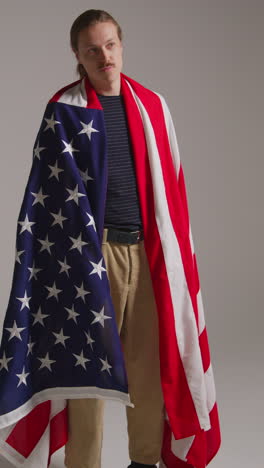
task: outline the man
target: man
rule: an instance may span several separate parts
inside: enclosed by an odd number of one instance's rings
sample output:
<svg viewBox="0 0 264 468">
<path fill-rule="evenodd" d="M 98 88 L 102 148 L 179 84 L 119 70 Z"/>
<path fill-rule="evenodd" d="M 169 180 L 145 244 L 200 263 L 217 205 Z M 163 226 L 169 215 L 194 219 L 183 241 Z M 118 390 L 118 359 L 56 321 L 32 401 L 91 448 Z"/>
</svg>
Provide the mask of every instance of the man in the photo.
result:
<svg viewBox="0 0 264 468">
<path fill-rule="evenodd" d="M 28 461 L 28 466 L 40 465 L 40 458 L 49 464 L 51 454 L 65 443 L 65 463 L 68 468 L 101 468 L 104 399 L 109 398 L 126 404 L 129 453 L 132 468 L 154 467 L 160 461 L 161 468 L 205 467 L 217 452 L 220 442 L 218 414 L 196 262 L 193 247 L 183 173 L 180 162 L 174 128 L 168 108 L 163 98 L 122 73 L 122 34 L 120 26 L 112 16 L 102 10 L 87 10 L 75 20 L 71 29 L 71 45 L 77 59 L 81 79 L 59 90 L 49 101 L 35 144 L 33 163 L 18 222 L 16 266 L 0 352 L 2 388 L 0 398 L 0 439 L 3 453 L 14 465 L 23 459 Z M 32 420 L 39 425 L 37 435 Z"/>
<path fill-rule="evenodd" d="M 124 349 L 131 398 L 136 408 L 126 408 L 127 415 L 129 442 L 129 453 L 132 460 L 131 467 L 153 467 L 160 460 L 164 421 L 162 392 L 160 383 L 159 366 L 158 327 L 156 310 L 148 267 L 143 244 L 142 224 L 132 152 L 121 92 L 121 76 L 123 47 L 118 27 L 107 14 L 99 11 L 88 11 L 75 20 L 71 32 L 72 46 L 82 73 L 87 75 L 104 109 L 107 134 L 109 144 L 108 161 L 108 186 L 104 224 L 105 228 L 102 249 L 109 277 L 116 318 Z M 102 443 L 104 400 L 88 399 L 86 400 L 69 400 L 68 405 L 70 428 L 70 437 L 66 449 L 65 465 L 70 468 L 85 467 L 100 468 L 101 447 Z M 85 19 L 89 25 L 84 27 L 82 23 Z"/>
</svg>

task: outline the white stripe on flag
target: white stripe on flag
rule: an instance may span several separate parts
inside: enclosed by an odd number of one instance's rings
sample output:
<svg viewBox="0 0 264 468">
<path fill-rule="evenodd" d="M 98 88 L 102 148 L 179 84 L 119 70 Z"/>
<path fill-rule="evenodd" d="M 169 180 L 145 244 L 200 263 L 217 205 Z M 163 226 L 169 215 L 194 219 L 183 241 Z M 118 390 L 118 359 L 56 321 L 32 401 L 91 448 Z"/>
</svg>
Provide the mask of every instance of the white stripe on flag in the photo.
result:
<svg viewBox="0 0 264 468">
<path fill-rule="evenodd" d="M 211 364 L 210 364 L 205 374 L 205 378 L 207 391 L 207 403 L 208 411 L 211 412 L 211 411 L 214 406 L 216 402 L 216 392 L 214 378 L 213 369 Z"/>
<path fill-rule="evenodd" d="M 83 78 L 82 81 L 74 86 L 65 91 L 57 101 L 62 103 L 86 108 L 87 104 L 87 97 L 85 89 L 85 81 Z"/>
<path fill-rule="evenodd" d="M 180 459 L 184 461 L 188 461 L 186 457 L 189 451 L 194 440 L 195 436 L 191 436 L 186 438 L 184 438 L 177 440 L 176 441 L 172 433 L 171 440 L 171 448 L 173 453 Z"/>
<path fill-rule="evenodd" d="M 164 97 L 157 93 L 156 94 L 160 97 L 162 105 L 166 127 L 168 136 L 170 136 L 169 141 L 173 160 L 177 175 L 177 177 L 179 172 L 180 166 L 180 157 L 176 134 L 175 131 L 170 111 Z M 205 374 L 205 383 L 207 395 L 207 401 L 208 411 L 210 412 L 214 405 L 216 401 L 216 395 L 213 371 L 211 363 L 207 370 Z M 201 290 L 200 287 L 197 296 L 198 320 L 199 337 L 205 328 L 205 320 L 203 303 Z M 189 221 L 189 235 L 192 252 L 194 256 L 194 245 L 191 226 L 190 219 Z"/>
<path fill-rule="evenodd" d="M 175 327 L 178 345 L 179 350 L 189 387 L 201 428 L 207 430 L 211 428 L 206 402 L 206 394 L 205 381 L 198 336 L 198 331 L 186 280 L 183 267 L 179 245 L 172 224 L 167 203 L 161 165 L 153 129 L 147 112 L 143 104 L 128 83 L 132 94 L 139 107 L 143 123 L 148 151 L 149 163 L 152 176 L 155 205 L 155 215 L 163 252 L 173 306 L 176 325 Z"/>
<path fill-rule="evenodd" d="M 177 178 L 179 177 L 180 165 L 181 164 L 180 159 L 179 147 L 178 145 L 177 138 L 170 111 L 166 102 L 163 96 L 156 92 L 154 93 L 160 98 L 163 110 L 166 128 L 170 147 L 173 161 L 176 172 Z"/>
<path fill-rule="evenodd" d="M 200 336 L 205 327 L 205 323 L 204 310 L 202 296 L 201 290 L 200 288 L 197 294 L 197 298 L 198 316 L 198 320 L 199 334 Z"/>
</svg>

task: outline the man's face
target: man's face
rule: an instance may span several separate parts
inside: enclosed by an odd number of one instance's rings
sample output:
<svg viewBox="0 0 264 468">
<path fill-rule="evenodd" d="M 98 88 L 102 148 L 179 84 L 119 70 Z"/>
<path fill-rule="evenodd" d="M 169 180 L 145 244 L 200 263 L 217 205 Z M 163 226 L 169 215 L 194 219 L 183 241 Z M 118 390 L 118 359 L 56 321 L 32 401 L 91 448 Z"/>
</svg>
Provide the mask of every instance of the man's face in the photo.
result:
<svg viewBox="0 0 264 468">
<path fill-rule="evenodd" d="M 110 83 L 119 80 L 121 70 L 123 65 L 122 56 L 123 46 L 118 36 L 116 26 L 111 22 L 101 22 L 86 28 L 79 33 L 78 42 L 78 51 L 74 51 L 78 62 L 83 65 L 92 84 L 96 87 L 96 85 L 101 86 L 106 82 Z"/>
</svg>

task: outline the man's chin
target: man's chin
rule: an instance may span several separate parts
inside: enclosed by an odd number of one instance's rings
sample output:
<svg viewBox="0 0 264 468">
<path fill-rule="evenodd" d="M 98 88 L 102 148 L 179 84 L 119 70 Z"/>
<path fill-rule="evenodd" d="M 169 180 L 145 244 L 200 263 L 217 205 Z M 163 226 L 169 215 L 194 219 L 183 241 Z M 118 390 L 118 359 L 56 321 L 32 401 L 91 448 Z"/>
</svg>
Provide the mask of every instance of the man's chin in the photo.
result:
<svg viewBox="0 0 264 468">
<path fill-rule="evenodd" d="M 112 82 L 117 80 L 119 78 L 120 74 L 119 70 L 113 69 L 114 70 L 110 72 L 110 71 L 106 73 L 102 73 L 98 75 L 98 78 L 104 81 Z"/>
<path fill-rule="evenodd" d="M 120 79 L 120 73 L 122 73 L 118 70 L 116 68 L 114 73 L 97 73 L 90 77 L 88 75 L 90 82 L 94 88 L 100 87 L 100 84 L 104 84 L 104 85 L 108 84 L 112 84 L 111 85 Z"/>
</svg>

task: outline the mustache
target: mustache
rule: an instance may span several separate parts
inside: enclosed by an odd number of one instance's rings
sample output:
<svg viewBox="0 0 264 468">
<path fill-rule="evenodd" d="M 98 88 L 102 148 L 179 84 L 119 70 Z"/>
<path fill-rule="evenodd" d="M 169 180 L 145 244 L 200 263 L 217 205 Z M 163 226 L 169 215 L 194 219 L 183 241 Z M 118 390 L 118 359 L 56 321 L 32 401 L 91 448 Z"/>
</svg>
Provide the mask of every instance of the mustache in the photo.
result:
<svg viewBox="0 0 264 468">
<path fill-rule="evenodd" d="M 107 67 L 112 66 L 114 66 L 114 64 L 110 63 L 108 64 L 106 64 L 104 65 L 99 68 L 100 70 Z"/>
</svg>

